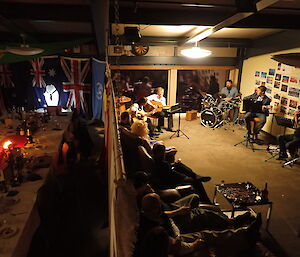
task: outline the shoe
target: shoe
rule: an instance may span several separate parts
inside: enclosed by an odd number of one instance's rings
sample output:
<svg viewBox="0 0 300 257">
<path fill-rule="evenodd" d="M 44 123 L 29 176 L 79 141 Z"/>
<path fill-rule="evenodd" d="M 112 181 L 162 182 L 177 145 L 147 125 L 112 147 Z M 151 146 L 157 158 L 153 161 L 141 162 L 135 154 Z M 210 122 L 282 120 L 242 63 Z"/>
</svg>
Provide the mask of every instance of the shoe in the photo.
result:
<svg viewBox="0 0 300 257">
<path fill-rule="evenodd" d="M 167 128 L 166 131 L 173 132 L 174 132 L 176 131 L 170 128 Z"/>
</svg>

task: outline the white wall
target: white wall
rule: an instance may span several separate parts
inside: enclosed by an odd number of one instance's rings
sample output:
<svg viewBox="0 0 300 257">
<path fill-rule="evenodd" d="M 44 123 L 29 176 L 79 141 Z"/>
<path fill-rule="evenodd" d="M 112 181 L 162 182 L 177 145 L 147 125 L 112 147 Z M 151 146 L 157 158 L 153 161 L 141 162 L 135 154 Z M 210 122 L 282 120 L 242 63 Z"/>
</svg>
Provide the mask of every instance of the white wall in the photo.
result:
<svg viewBox="0 0 300 257">
<path fill-rule="evenodd" d="M 296 48 L 279 52 L 267 54 L 250 58 L 244 61 L 243 66 L 242 72 L 241 85 L 240 90 L 244 97 L 253 94 L 255 87 L 259 86 L 255 84 L 256 80 L 267 81 L 259 77 L 255 77 L 255 72 L 257 71 L 264 72 L 268 73 L 270 68 L 275 69 L 276 73 L 289 76 L 289 77 L 294 76 L 299 80 L 300 76 L 300 69 L 289 66 L 288 67 L 290 71 L 277 71 L 278 62 L 271 59 L 272 55 L 286 53 L 291 53 L 300 52 L 300 48 Z M 280 84 L 280 88 L 278 89 L 274 88 L 275 75 L 273 78 L 273 84 L 265 84 L 272 87 L 272 93 L 267 95 L 272 97 L 272 106 L 275 101 L 281 101 L 274 99 L 274 95 L 278 94 L 282 97 L 287 97 L 289 100 L 288 105 L 291 99 L 298 101 L 298 105 L 300 105 L 300 99 L 295 98 L 288 95 L 288 92 L 281 91 L 281 87 L 282 81 Z M 264 126 L 263 130 L 273 135 L 277 135 L 283 132 L 283 128 L 277 125 L 274 117 L 272 125 L 272 115 L 270 115 L 265 126 Z M 289 89 L 291 87 L 300 88 L 300 83 L 291 83 L 289 80 L 289 83 L 283 83 L 288 85 Z M 293 132 L 291 130 L 287 129 L 287 133 Z M 284 115 L 285 117 L 292 118 L 292 116 Z M 273 130 L 271 132 L 271 125 Z M 287 106 L 288 110 L 290 108 Z"/>
</svg>

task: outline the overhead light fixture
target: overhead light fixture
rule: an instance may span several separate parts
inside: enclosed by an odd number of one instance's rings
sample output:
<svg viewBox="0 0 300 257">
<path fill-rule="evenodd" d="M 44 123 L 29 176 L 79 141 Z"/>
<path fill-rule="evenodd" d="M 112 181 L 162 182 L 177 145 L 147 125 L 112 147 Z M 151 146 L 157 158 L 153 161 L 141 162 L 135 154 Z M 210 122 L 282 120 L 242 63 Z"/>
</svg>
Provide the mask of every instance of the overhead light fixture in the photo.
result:
<svg viewBox="0 0 300 257">
<path fill-rule="evenodd" d="M 212 52 L 208 50 L 203 49 L 199 47 L 196 46 L 194 47 L 181 50 L 181 54 L 186 57 L 193 58 L 203 58 L 208 56 L 211 55 Z"/>
<path fill-rule="evenodd" d="M 24 34 L 20 34 L 21 39 L 22 37 L 23 43 L 18 47 L 9 47 L 11 46 L 6 47 L 6 51 L 13 54 L 20 55 L 26 55 L 24 56 L 32 55 L 36 55 L 41 53 L 44 52 L 44 49 L 31 47 L 27 44 L 25 42 L 26 35 Z"/>
<path fill-rule="evenodd" d="M 23 44 L 19 47 L 7 47 L 6 50 L 7 52 L 18 55 L 36 55 L 41 53 L 44 52 L 44 49 L 38 48 L 29 47 L 29 45 L 23 45 Z"/>
</svg>

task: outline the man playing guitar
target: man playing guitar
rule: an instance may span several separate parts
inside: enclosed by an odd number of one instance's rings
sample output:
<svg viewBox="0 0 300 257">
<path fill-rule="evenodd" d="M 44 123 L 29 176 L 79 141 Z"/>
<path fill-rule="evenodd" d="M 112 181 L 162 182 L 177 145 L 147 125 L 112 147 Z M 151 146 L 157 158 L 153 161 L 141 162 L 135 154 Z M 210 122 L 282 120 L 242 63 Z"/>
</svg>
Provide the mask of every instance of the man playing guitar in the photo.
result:
<svg viewBox="0 0 300 257">
<path fill-rule="evenodd" d="M 165 126 L 164 125 L 164 117 L 167 117 L 168 119 L 168 126 L 167 130 L 170 131 L 174 131 L 172 130 L 173 126 L 173 117 L 172 113 L 164 112 L 162 108 L 166 106 L 166 99 L 164 96 L 164 90 L 162 87 L 158 87 L 157 89 L 156 87 L 156 94 L 153 94 L 147 97 L 148 102 L 146 103 L 154 110 L 156 110 L 153 116 L 156 116 L 158 119 L 158 131 L 162 133 L 161 127 Z"/>
<path fill-rule="evenodd" d="M 269 110 L 270 108 L 271 99 L 265 95 L 266 90 L 266 86 L 261 86 L 259 87 L 258 87 L 255 93 L 251 95 L 244 98 L 243 101 L 251 101 L 252 103 L 252 108 L 249 109 L 245 115 L 245 119 L 248 132 L 249 136 L 251 133 L 251 128 L 250 121 L 255 117 L 259 118 L 259 122 L 255 128 L 254 129 L 254 137 L 256 140 L 258 134 L 266 123 L 266 118 L 269 114 L 268 108 Z"/>
<path fill-rule="evenodd" d="M 147 102 L 147 98 L 143 97 L 142 97 L 135 103 L 130 107 L 130 112 L 133 119 L 133 120 L 137 119 L 146 121 L 148 124 L 149 136 L 152 137 L 156 134 L 154 134 L 154 129 L 151 120 L 147 117 L 153 114 L 155 110 L 150 112 L 146 112 L 144 109 L 145 106 Z"/>
</svg>

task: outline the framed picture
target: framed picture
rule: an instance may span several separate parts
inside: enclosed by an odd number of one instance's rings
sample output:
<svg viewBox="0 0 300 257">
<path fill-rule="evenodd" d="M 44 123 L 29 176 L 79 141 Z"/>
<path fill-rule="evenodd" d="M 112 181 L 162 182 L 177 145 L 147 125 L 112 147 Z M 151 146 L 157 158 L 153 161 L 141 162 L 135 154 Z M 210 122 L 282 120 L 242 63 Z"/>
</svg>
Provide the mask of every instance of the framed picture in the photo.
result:
<svg viewBox="0 0 300 257">
<path fill-rule="evenodd" d="M 281 91 L 286 92 L 288 91 L 288 85 L 284 84 L 282 84 L 281 87 Z"/>
<path fill-rule="evenodd" d="M 269 71 L 268 75 L 273 76 L 275 75 L 275 69 L 269 69 Z"/>
<path fill-rule="evenodd" d="M 281 79 L 281 74 L 276 74 L 275 79 L 275 80 L 280 81 Z"/>
<path fill-rule="evenodd" d="M 282 79 L 283 84 L 284 83 L 288 83 L 289 81 L 289 76 L 283 76 Z"/>
<path fill-rule="evenodd" d="M 280 87 L 280 81 L 275 81 L 274 84 L 274 88 L 275 88 L 279 89 Z"/>
</svg>

